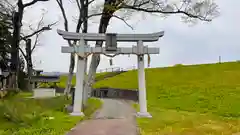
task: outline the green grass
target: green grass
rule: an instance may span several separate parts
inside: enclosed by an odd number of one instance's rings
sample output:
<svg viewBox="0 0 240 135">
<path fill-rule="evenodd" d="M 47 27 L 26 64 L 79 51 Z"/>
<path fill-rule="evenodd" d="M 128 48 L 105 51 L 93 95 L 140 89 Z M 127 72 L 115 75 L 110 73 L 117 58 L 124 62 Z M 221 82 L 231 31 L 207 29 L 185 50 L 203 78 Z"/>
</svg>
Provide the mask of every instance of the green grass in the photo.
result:
<svg viewBox="0 0 240 135">
<path fill-rule="evenodd" d="M 185 66 L 179 66 L 164 68 L 160 68 L 146 69 L 146 83 L 147 91 L 148 109 L 154 118 L 150 119 L 137 119 L 142 135 L 162 135 L 167 134 L 188 135 L 203 135 L 207 134 L 216 135 L 231 135 L 236 132 L 240 132 L 240 79 L 240 62 L 227 62 L 229 63 Z M 96 83 L 94 87 L 109 87 L 118 88 L 137 89 L 137 71 L 131 71 L 119 75 Z"/>
<path fill-rule="evenodd" d="M 14 97 L 4 100 L 0 100 L 0 124 L 1 122 L 0 131 L 0 135 L 40 135 L 44 134 L 49 135 L 63 135 L 65 134 L 79 122 L 90 117 L 93 112 L 100 108 L 102 103 L 99 99 L 93 98 L 88 99 L 88 107 L 84 111 L 86 117 L 77 117 L 71 116 L 65 111 L 64 106 L 72 102 L 61 96 L 53 98 L 39 99 L 35 99 L 25 98 L 31 95 L 27 93 L 22 93 Z"/>
</svg>

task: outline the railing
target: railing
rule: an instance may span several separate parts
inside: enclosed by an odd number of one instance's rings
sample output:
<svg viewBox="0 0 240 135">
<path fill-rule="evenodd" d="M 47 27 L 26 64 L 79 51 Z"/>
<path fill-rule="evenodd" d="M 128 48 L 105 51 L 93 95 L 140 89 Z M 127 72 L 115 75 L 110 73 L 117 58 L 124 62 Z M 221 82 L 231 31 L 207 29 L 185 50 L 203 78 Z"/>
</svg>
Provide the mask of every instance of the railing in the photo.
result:
<svg viewBox="0 0 240 135">
<path fill-rule="evenodd" d="M 132 66 L 124 69 L 122 67 L 122 71 L 124 71 L 135 70 L 136 68 L 136 66 Z"/>
<path fill-rule="evenodd" d="M 109 68 L 101 69 L 97 71 L 97 73 L 106 72 L 115 72 L 124 71 L 135 70 L 136 68 L 136 66 L 130 66 L 132 67 L 124 68 L 117 67 Z"/>
<path fill-rule="evenodd" d="M 97 71 L 98 73 L 105 72 L 116 72 L 121 71 L 121 68 L 119 67 L 112 67 L 114 68 L 109 68 L 101 69 Z"/>
</svg>

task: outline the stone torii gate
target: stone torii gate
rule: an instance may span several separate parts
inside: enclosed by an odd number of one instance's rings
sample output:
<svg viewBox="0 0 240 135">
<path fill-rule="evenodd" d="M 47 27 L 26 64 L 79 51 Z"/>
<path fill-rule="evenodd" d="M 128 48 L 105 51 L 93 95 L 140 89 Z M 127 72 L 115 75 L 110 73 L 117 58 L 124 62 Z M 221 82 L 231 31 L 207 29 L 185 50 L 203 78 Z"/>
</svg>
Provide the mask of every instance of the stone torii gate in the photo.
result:
<svg viewBox="0 0 240 135">
<path fill-rule="evenodd" d="M 96 54 L 132 54 L 136 54 L 138 57 L 138 82 L 139 96 L 140 112 L 136 113 L 138 117 L 152 117 L 147 111 L 146 88 L 145 82 L 144 59 L 144 54 L 159 54 L 159 48 L 150 48 L 143 45 L 143 42 L 151 42 L 158 41 L 160 37 L 164 36 L 164 31 L 148 34 L 125 34 L 105 33 L 107 34 L 99 33 L 80 33 L 68 32 L 60 30 L 57 30 L 58 34 L 62 36 L 65 40 L 69 40 L 80 41 L 78 46 L 68 47 L 65 46 L 61 48 L 62 53 L 76 53 L 78 56 L 77 64 L 76 81 L 76 86 L 74 98 L 73 113 L 72 111 L 71 115 L 79 116 L 84 115 L 82 111 L 82 98 L 83 92 L 84 72 L 84 68 L 86 63 L 83 57 L 87 57 L 85 53 Z M 85 41 L 106 41 L 106 47 L 90 47 L 85 44 Z M 137 46 L 127 47 L 117 47 L 117 42 L 137 42 Z"/>
</svg>

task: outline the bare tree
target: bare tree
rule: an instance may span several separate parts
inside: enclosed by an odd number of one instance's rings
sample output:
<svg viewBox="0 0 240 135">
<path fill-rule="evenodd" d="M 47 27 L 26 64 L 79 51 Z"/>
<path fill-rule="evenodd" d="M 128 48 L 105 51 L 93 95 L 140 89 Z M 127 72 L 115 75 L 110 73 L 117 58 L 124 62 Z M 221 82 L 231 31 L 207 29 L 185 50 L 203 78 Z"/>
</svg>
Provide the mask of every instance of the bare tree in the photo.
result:
<svg viewBox="0 0 240 135">
<path fill-rule="evenodd" d="M 9 87 L 12 88 L 18 88 L 18 72 L 19 68 L 18 68 L 20 63 L 19 62 L 19 43 L 21 40 L 25 40 L 25 42 L 28 38 L 33 36 L 37 34 L 37 33 L 41 33 L 41 31 L 47 30 L 47 26 L 42 29 L 24 37 L 21 36 L 22 31 L 21 33 L 22 22 L 24 11 L 26 8 L 31 6 L 37 3 L 38 2 L 44 2 L 49 0 L 33 0 L 29 2 L 25 3 L 23 3 L 23 0 L 16 0 L 18 1 L 12 0 L 2 0 L 0 4 L 0 15 L 1 19 L 3 19 L 7 21 L 3 23 L 8 23 L 9 25 L 9 29 L 10 27 L 13 31 L 12 36 L 13 34 L 13 39 L 11 45 L 11 70 L 11 77 Z"/>
<path fill-rule="evenodd" d="M 74 0 L 75 4 L 76 3 L 79 13 L 77 16 L 78 16 L 76 28 L 76 33 L 79 33 L 81 28 L 82 24 L 84 25 L 82 31 L 84 33 L 88 32 L 87 31 L 87 27 L 88 23 L 87 21 L 88 13 L 88 6 L 92 1 L 89 2 L 88 0 Z M 70 60 L 69 71 L 68 78 L 66 83 L 66 87 L 64 91 L 65 94 L 68 95 L 70 91 L 71 87 L 72 80 L 73 76 L 73 72 L 75 65 L 75 54 L 71 54 L 70 56 Z M 64 27 L 65 31 L 68 31 L 69 29 L 69 22 L 67 18 L 67 15 L 65 10 L 64 5 L 62 0 L 56 0 L 61 11 L 64 21 Z M 77 43 L 75 42 L 68 41 L 68 45 L 71 46 L 75 45 Z M 86 60 L 87 62 L 87 59 Z"/>
<path fill-rule="evenodd" d="M 99 33 L 105 33 L 107 29 L 110 19 L 113 17 L 117 18 L 125 22 L 129 26 L 127 22 L 124 17 L 124 15 L 132 16 L 135 13 L 147 13 L 157 15 L 160 17 L 169 15 L 174 14 L 180 14 L 185 23 L 195 23 L 199 20 L 201 21 L 205 21 L 209 22 L 210 21 L 219 15 L 218 7 L 216 3 L 212 0 L 181 0 L 175 1 L 167 0 L 105 0 L 103 5 L 98 6 L 93 14 L 89 15 L 88 18 L 96 16 L 101 16 L 100 22 L 98 30 Z M 87 84 L 84 89 L 90 93 L 95 77 L 97 68 L 99 64 L 100 60 L 100 54 L 93 54 L 92 58 L 89 71 L 87 80 Z M 95 47 L 102 47 L 103 42 L 97 41 Z M 119 12 L 123 12 L 123 17 L 117 15 L 117 11 Z"/>
<path fill-rule="evenodd" d="M 32 54 L 33 52 L 36 48 L 39 43 L 39 38 L 41 34 L 45 31 L 48 31 L 52 29 L 52 25 L 53 26 L 57 24 L 57 21 L 48 25 L 44 25 L 44 17 L 45 13 L 43 13 L 41 18 L 38 23 L 35 29 L 30 25 L 29 27 L 32 32 L 32 33 L 29 34 L 24 36 L 21 36 L 20 39 L 21 40 L 25 41 L 25 54 L 21 47 L 19 47 L 19 49 L 26 62 L 27 66 L 28 84 L 28 89 L 29 91 L 32 90 L 31 78 L 32 78 L 33 69 Z M 32 43 L 32 38 L 34 39 L 33 42 L 33 46 Z M 22 35 L 24 35 L 23 33 Z"/>
<path fill-rule="evenodd" d="M 12 17 L 13 15 L 12 25 L 13 23 L 13 39 L 12 44 L 11 61 L 11 80 L 12 84 L 10 84 L 10 87 L 13 88 L 18 88 L 18 68 L 19 64 L 18 60 L 19 52 L 19 46 L 20 36 L 22 24 L 22 22 L 24 11 L 26 8 L 31 6 L 35 4 L 40 1 L 43 2 L 49 1 L 47 0 L 33 0 L 27 3 L 23 3 L 23 1 L 22 0 L 18 0 L 17 3 L 17 10 L 19 11 L 14 11 Z"/>
</svg>

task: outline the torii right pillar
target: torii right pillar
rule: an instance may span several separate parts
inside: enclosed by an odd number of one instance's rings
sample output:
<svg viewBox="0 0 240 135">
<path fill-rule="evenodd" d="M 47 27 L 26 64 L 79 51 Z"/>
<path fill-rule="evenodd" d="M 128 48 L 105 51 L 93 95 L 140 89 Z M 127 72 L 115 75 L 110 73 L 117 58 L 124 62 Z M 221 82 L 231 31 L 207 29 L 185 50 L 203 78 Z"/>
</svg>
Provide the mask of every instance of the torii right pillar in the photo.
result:
<svg viewBox="0 0 240 135">
<path fill-rule="evenodd" d="M 147 106 L 146 89 L 145 75 L 144 60 L 144 54 L 138 54 L 137 58 L 138 60 L 138 86 L 139 94 L 138 99 L 139 97 L 140 112 L 137 112 L 137 117 L 145 117 L 150 118 L 152 117 L 148 111 L 147 110 Z M 143 41 L 138 41 L 137 44 L 138 51 L 141 52 L 144 50 Z"/>
</svg>

